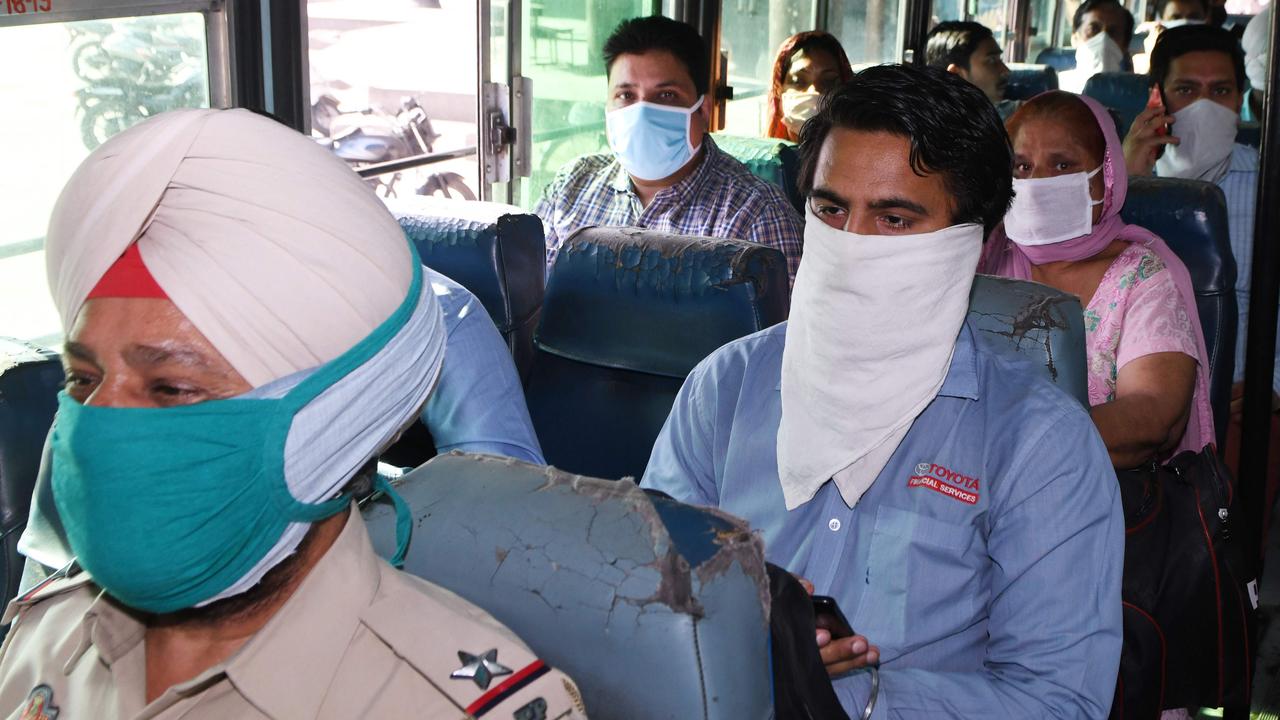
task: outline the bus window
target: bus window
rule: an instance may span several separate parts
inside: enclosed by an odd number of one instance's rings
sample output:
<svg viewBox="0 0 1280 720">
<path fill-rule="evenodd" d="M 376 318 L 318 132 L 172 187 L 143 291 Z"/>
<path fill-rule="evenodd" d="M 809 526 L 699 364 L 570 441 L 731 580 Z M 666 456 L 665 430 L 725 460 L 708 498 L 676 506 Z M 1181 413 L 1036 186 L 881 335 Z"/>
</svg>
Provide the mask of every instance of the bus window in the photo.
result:
<svg viewBox="0 0 1280 720">
<path fill-rule="evenodd" d="M 1031 32 L 1027 40 L 1026 62 L 1032 62 L 1042 50 L 1054 46 L 1054 14 L 1057 3 L 1053 0 L 1030 0 L 1030 24 Z"/>
<path fill-rule="evenodd" d="M 1009 33 L 1006 21 L 1007 3 L 1003 0 L 940 0 L 933 4 L 933 12 L 932 19 L 935 23 L 945 21 L 969 21 L 976 22 L 990 29 L 996 41 L 1005 52 L 1008 61 L 1012 37 Z M 1033 4 L 1037 2 L 1052 2 L 1052 0 L 1030 0 Z"/>
<path fill-rule="evenodd" d="M 856 68 L 861 64 L 874 64 L 900 61 L 901 36 L 899 18 L 902 0 L 832 0 L 829 4 L 829 20 L 827 30 L 841 40 L 850 61 Z"/>
<path fill-rule="evenodd" d="M 521 75 L 532 79 L 532 139 L 530 177 L 520 183 L 515 203 L 530 209 L 536 204 L 545 186 L 552 181 L 560 167 L 581 155 L 608 150 L 604 122 L 604 109 L 607 96 L 607 81 L 602 52 L 603 43 L 621 21 L 628 18 L 654 14 L 651 0 L 562 0 L 558 2 L 523 2 L 522 31 L 520 53 Z"/>
<path fill-rule="evenodd" d="M 811 5 L 779 0 L 725 0 L 721 22 L 721 50 L 728 54 L 728 84 L 734 88 L 734 97 L 726 106 L 724 132 L 735 135 L 756 137 L 764 135 L 765 100 L 770 86 L 772 69 L 778 49 L 787 38 L 796 33 L 816 29 Z"/>
<path fill-rule="evenodd" d="M 199 12 L 178 14 L 0 27 L 0 112 L 6 132 L 6 156 L 0 176 L 0 285 L 0 334 L 51 346 L 61 344 L 60 324 L 46 285 L 43 246 L 49 216 L 62 186 L 86 154 L 116 133 L 160 112 L 183 107 L 208 107 L 210 102 L 205 16 Z"/>
<path fill-rule="evenodd" d="M 358 3 L 347 0 L 307 0 L 312 136 L 356 169 L 375 174 L 366 179 L 382 197 L 406 197 L 417 193 L 476 199 L 480 185 L 477 151 L 477 19 L 475 2 L 399 3 Z M 390 163 L 397 168 L 381 174 L 376 166 Z M 443 186 L 448 192 L 433 191 Z"/>
</svg>

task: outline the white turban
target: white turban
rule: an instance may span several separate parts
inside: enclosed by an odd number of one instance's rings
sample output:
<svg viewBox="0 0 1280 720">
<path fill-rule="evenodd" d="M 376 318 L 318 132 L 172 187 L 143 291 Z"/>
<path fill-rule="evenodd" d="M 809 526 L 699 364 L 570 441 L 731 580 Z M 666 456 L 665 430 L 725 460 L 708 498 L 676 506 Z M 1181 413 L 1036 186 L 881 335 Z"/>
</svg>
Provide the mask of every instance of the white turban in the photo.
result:
<svg viewBox="0 0 1280 720">
<path fill-rule="evenodd" d="M 1245 56 L 1246 66 L 1246 74 L 1252 87 L 1260 91 L 1266 91 L 1268 68 L 1268 46 L 1271 27 L 1271 7 L 1269 4 L 1247 24 L 1241 41 Z"/>
<path fill-rule="evenodd" d="M 174 304 L 255 389 L 245 397 L 281 397 L 316 368 L 359 344 L 406 302 L 414 277 L 413 254 L 399 225 L 368 186 L 340 160 L 304 136 L 269 119 L 244 110 L 183 110 L 162 114 L 112 138 L 91 154 L 72 176 L 56 204 L 47 236 L 46 257 L 49 285 L 67 333 L 96 283 L 134 241 L 154 280 Z M 286 484 L 296 500 L 313 504 L 335 496 L 353 475 L 417 415 L 435 383 L 444 356 L 445 334 L 440 308 L 428 284 L 422 282 L 415 312 L 381 350 L 312 400 L 295 415 L 284 447 Z M 208 602 L 243 592 L 297 548 L 310 524 L 293 522 L 267 556 L 235 585 Z"/>
</svg>

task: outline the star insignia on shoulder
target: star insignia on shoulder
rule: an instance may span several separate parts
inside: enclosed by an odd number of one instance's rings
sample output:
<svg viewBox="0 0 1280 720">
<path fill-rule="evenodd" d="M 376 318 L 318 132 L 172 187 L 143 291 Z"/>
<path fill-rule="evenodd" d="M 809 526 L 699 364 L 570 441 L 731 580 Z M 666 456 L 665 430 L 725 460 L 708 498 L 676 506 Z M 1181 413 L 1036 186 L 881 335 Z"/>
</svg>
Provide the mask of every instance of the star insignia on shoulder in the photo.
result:
<svg viewBox="0 0 1280 720">
<path fill-rule="evenodd" d="M 481 690 L 486 690 L 494 677 L 512 674 L 513 671 L 497 662 L 498 649 L 492 649 L 480 655 L 476 655 L 463 651 L 458 651 L 457 656 L 464 666 L 451 673 L 450 679 L 472 679 Z"/>
</svg>

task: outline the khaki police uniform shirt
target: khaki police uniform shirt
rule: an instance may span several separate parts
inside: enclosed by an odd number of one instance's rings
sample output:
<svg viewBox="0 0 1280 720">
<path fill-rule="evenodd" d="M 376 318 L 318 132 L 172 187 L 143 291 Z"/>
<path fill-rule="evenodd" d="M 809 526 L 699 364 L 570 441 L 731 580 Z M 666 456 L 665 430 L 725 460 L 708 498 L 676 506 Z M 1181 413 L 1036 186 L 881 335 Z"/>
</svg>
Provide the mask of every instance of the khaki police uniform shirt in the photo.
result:
<svg viewBox="0 0 1280 720">
<path fill-rule="evenodd" d="M 0 653 L 0 717 L 9 720 L 207 719 L 500 718 L 504 720 L 577 720 L 586 717 L 578 691 L 565 675 L 544 665 L 513 634 L 482 610 L 444 589 L 398 571 L 374 554 L 360 513 L 353 511 L 338 539 L 278 613 L 229 660 L 145 703 L 144 624 L 108 597 L 86 576 L 56 580 L 11 603 L 4 621 L 15 621 Z"/>
</svg>

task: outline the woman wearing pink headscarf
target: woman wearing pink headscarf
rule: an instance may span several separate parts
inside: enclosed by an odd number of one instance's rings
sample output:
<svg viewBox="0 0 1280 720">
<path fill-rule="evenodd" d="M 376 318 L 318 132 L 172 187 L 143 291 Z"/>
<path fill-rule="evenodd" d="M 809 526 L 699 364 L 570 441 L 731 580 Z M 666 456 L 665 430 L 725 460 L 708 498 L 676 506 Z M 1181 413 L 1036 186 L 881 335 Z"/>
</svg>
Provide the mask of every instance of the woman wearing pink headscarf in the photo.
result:
<svg viewBox="0 0 1280 720">
<path fill-rule="evenodd" d="M 1078 296 L 1084 306 L 1089 398 L 1092 417 L 1117 468 L 1132 468 L 1153 460 L 1162 461 L 1183 450 L 1199 450 L 1213 442 L 1214 431 L 1207 386 L 1208 361 L 1189 276 L 1184 265 L 1160 238 L 1140 227 L 1125 224 L 1119 215 L 1128 189 L 1122 144 L 1107 110 L 1089 98 L 1054 90 L 1031 99 L 1008 120 L 1007 127 L 1014 150 L 1015 199 L 1004 221 L 987 241 L 980 272 L 1037 281 Z"/>
</svg>

